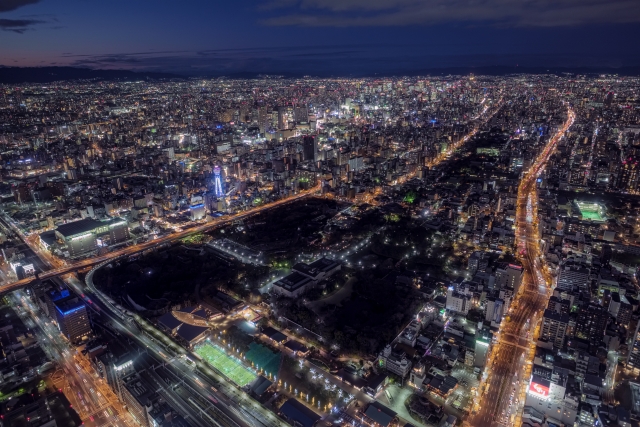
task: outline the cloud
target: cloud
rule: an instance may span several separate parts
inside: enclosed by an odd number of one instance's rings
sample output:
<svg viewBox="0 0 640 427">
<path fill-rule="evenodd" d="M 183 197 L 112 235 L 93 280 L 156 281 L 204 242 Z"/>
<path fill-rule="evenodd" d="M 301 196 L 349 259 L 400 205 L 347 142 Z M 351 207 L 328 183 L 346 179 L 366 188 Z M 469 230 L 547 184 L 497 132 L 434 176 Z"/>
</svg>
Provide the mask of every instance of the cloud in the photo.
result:
<svg viewBox="0 0 640 427">
<path fill-rule="evenodd" d="M 274 47 L 234 49 L 211 49 L 195 51 L 153 51 L 129 53 L 91 54 L 64 54 L 60 56 L 68 65 L 98 69 L 123 69 L 172 72 L 179 74 L 210 74 L 215 75 L 245 73 L 295 73 L 308 74 L 309 70 L 319 71 L 336 60 L 366 56 L 367 49 L 348 46 L 320 46 Z"/>
<path fill-rule="evenodd" d="M 45 23 L 45 21 L 29 19 L 0 19 L 0 29 L 4 31 L 9 31 L 21 34 L 28 30 L 31 27 L 38 24 Z"/>
<path fill-rule="evenodd" d="M 0 0 L 0 13 L 12 11 L 27 5 L 38 3 L 41 0 Z"/>
<path fill-rule="evenodd" d="M 292 6 L 290 0 L 272 0 L 263 5 L 264 9 L 280 10 L 280 14 L 263 20 L 263 24 L 275 26 L 333 26 L 337 27 L 374 26 L 432 25 L 445 23 L 484 24 L 488 23 L 496 26 L 541 27 L 567 26 L 591 24 L 622 23 L 633 23 L 640 22 L 640 1 L 636 0 L 299 0 Z"/>
</svg>

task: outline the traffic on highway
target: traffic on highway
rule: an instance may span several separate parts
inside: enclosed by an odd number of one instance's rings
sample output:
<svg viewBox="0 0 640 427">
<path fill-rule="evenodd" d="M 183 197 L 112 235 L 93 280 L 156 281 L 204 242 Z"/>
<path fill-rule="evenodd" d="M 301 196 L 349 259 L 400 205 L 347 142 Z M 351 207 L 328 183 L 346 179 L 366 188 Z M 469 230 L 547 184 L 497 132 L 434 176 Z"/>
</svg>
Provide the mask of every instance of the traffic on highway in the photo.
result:
<svg viewBox="0 0 640 427">
<path fill-rule="evenodd" d="M 471 425 L 484 426 L 513 425 L 524 404 L 525 383 L 528 383 L 528 378 L 516 374 L 525 371 L 531 366 L 535 343 L 534 339 L 535 331 L 549 297 L 552 284 L 552 279 L 542 260 L 540 248 L 540 239 L 537 224 L 537 195 L 536 182 L 559 141 L 572 126 L 576 114 L 568 107 L 566 120 L 563 125 L 549 141 L 536 160 L 524 174 L 518 189 L 516 220 L 516 231 L 518 254 L 525 269 L 525 276 L 520 291 L 514 298 L 507 320 L 503 320 L 494 342 L 474 409 Z"/>
</svg>

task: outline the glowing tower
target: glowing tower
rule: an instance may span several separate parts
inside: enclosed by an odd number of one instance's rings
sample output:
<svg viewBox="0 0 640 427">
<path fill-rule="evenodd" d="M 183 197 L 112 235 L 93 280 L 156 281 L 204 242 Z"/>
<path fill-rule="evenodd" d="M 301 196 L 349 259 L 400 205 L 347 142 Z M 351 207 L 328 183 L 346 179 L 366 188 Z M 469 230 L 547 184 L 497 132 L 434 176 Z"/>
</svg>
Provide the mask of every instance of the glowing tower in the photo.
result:
<svg viewBox="0 0 640 427">
<path fill-rule="evenodd" d="M 215 166 L 213 171 L 214 173 L 214 190 L 216 197 L 220 198 L 224 196 L 224 192 L 221 177 L 221 169 L 219 166 Z"/>
</svg>

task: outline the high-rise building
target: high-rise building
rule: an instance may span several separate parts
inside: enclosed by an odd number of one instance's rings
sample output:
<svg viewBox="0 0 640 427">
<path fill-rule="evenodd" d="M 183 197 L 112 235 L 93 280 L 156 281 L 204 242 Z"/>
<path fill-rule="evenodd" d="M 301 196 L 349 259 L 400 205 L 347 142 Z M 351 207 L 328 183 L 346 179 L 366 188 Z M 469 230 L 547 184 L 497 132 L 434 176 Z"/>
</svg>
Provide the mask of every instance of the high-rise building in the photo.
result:
<svg viewBox="0 0 640 427">
<path fill-rule="evenodd" d="M 576 265 L 566 265 L 561 267 L 557 282 L 557 288 L 561 290 L 568 290 L 579 289 L 584 290 L 588 289 L 590 278 L 590 273 L 588 269 L 582 266 Z"/>
<path fill-rule="evenodd" d="M 507 287 L 514 289 L 514 293 L 517 293 L 522 282 L 523 274 L 524 274 L 523 267 L 518 265 L 505 263 L 502 263 L 497 266 L 495 274 L 495 288 L 500 289 Z"/>
<path fill-rule="evenodd" d="M 96 364 L 98 373 L 101 377 L 106 379 L 107 383 L 118 397 L 121 401 L 123 399 L 122 386 L 122 379 L 128 375 L 134 372 L 133 357 L 129 352 L 117 345 L 109 344 L 109 350 L 96 357 Z"/>
<path fill-rule="evenodd" d="M 364 161 L 363 157 L 359 156 L 354 157 L 350 158 L 348 162 L 350 171 L 358 171 L 364 168 Z"/>
<path fill-rule="evenodd" d="M 569 314 L 560 314 L 552 310 L 546 309 L 543 316 L 541 337 L 553 343 L 554 347 L 558 348 L 562 348 L 568 325 L 569 325 Z"/>
<path fill-rule="evenodd" d="M 486 304 L 485 320 L 489 322 L 492 327 L 498 327 L 502 321 L 505 305 L 504 307 L 504 302 L 502 299 L 494 297 L 487 297 Z"/>
<path fill-rule="evenodd" d="M 306 105 L 302 105 L 300 106 L 296 106 L 294 112 L 294 118 L 296 123 L 304 123 L 308 122 L 309 118 L 308 109 Z"/>
<path fill-rule="evenodd" d="M 608 309 L 609 313 L 617 320 L 615 321 L 626 327 L 628 326 L 630 321 L 633 308 L 628 300 L 625 295 L 622 295 L 617 292 L 611 293 L 611 298 Z"/>
<path fill-rule="evenodd" d="M 602 307 L 594 304 L 590 304 L 586 307 L 581 307 L 578 312 L 575 330 L 575 336 L 588 341 L 591 349 L 597 349 L 603 339 L 606 328 L 609 315 L 608 311 Z"/>
<path fill-rule="evenodd" d="M 77 343 L 91 334 L 91 328 L 86 307 L 83 300 L 74 295 L 69 294 L 67 289 L 53 296 L 52 300 L 55 316 L 55 320 L 61 333 L 72 343 Z"/>
<path fill-rule="evenodd" d="M 485 366 L 487 358 L 489 351 L 492 335 L 490 331 L 485 328 L 476 332 L 476 336 L 474 352 L 474 359 L 473 366 L 481 368 Z"/>
<path fill-rule="evenodd" d="M 638 188 L 640 167 L 638 164 L 638 158 L 634 156 L 630 156 L 621 162 L 622 164 L 619 170 L 618 178 L 616 182 L 616 186 L 618 190 L 630 192 L 635 192 Z"/>
<path fill-rule="evenodd" d="M 452 311 L 461 313 L 466 315 L 471 307 L 471 303 L 470 298 L 466 295 L 462 293 L 455 291 L 451 285 L 448 289 L 446 297 L 446 309 Z"/>
<path fill-rule="evenodd" d="M 204 203 L 196 203 L 198 204 L 191 205 L 189 206 L 190 210 L 190 216 L 192 221 L 196 221 L 204 219 L 206 216 L 206 209 Z"/>
<path fill-rule="evenodd" d="M 471 274 L 475 274 L 478 271 L 484 272 L 488 265 L 489 261 L 488 257 L 486 253 L 482 251 L 475 251 L 469 256 L 468 263 L 467 267 Z"/>
<path fill-rule="evenodd" d="M 151 411 L 154 392 L 148 389 L 146 385 L 144 385 L 137 374 L 132 374 L 127 377 L 122 379 L 122 400 L 126 405 L 128 410 L 135 420 L 143 427 L 148 427 L 150 426 L 148 414 Z"/>
</svg>

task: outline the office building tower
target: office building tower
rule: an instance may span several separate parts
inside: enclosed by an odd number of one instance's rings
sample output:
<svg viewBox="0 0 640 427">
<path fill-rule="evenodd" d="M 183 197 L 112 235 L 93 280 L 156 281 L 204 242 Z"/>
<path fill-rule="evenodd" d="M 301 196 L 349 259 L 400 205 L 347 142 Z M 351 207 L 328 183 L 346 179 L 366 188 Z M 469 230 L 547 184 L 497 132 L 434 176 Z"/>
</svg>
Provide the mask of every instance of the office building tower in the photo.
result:
<svg viewBox="0 0 640 427">
<path fill-rule="evenodd" d="M 70 342 L 74 344 L 78 343 L 91 334 L 91 328 L 86 307 L 84 303 L 80 298 L 70 294 L 68 290 L 59 291 L 50 296 L 53 307 L 54 318 L 60 331 Z"/>
<path fill-rule="evenodd" d="M 486 364 L 487 359 L 492 336 L 491 332 L 485 328 L 476 332 L 476 337 L 474 351 L 474 357 L 473 366 L 483 368 Z"/>
<path fill-rule="evenodd" d="M 294 118 L 296 123 L 307 123 L 309 119 L 308 109 L 306 105 L 301 105 L 303 106 L 296 106 L 294 112 Z"/>
<path fill-rule="evenodd" d="M 617 322 L 626 327 L 628 327 L 629 323 L 631 319 L 633 308 L 628 300 L 625 295 L 622 295 L 617 292 L 613 292 L 611 295 L 611 299 L 609 303 L 608 312 L 615 318 Z"/>
</svg>

